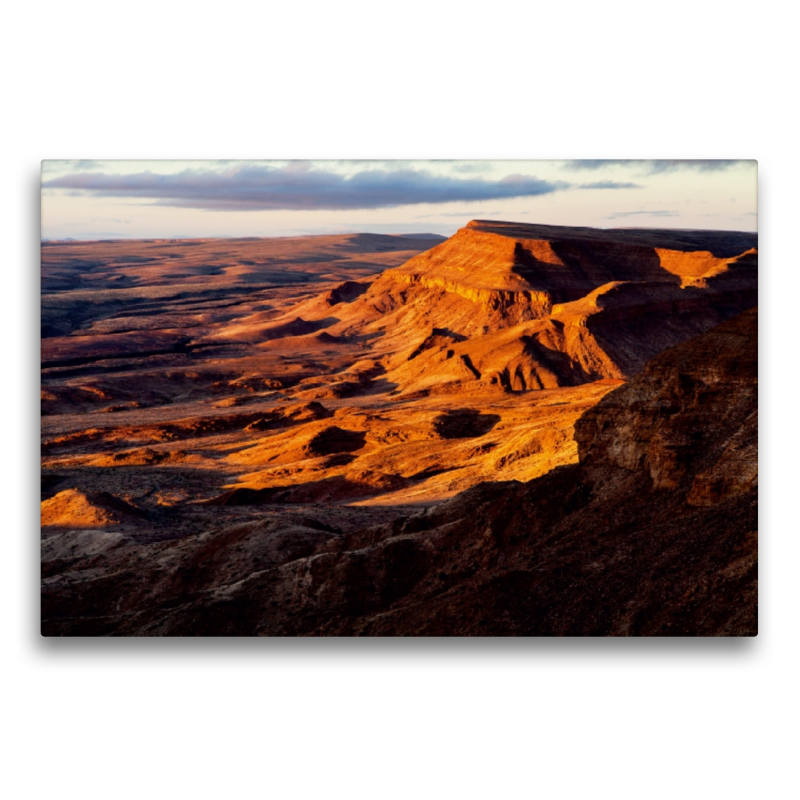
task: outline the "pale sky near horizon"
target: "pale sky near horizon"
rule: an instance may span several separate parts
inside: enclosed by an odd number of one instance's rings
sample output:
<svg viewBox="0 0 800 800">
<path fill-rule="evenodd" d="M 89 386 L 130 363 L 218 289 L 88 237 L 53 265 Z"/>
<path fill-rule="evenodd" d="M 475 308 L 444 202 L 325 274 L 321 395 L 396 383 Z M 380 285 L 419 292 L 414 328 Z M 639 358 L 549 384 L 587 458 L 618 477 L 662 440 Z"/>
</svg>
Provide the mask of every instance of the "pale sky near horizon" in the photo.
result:
<svg viewBox="0 0 800 800">
<path fill-rule="evenodd" d="M 42 239 L 170 238 L 248 236 L 285 236 L 357 232 L 396 233 L 431 232 L 449 236 L 472 219 L 492 219 L 534 223 L 602 227 L 692 228 L 757 231 L 757 165 L 755 161 L 498 161 L 42 161 Z"/>
</svg>

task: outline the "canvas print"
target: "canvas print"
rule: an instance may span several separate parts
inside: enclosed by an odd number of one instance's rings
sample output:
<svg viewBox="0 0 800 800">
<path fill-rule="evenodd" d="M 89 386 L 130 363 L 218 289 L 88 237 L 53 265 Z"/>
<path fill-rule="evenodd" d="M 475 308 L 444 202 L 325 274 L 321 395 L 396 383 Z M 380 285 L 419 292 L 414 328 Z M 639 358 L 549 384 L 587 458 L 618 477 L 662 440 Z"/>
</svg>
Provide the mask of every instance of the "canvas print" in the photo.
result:
<svg viewBox="0 0 800 800">
<path fill-rule="evenodd" d="M 758 262 L 756 162 L 707 160 L 565 161 L 43 161 L 41 183 L 41 633 L 46 636 L 752 636 L 757 634 L 758 426 Z"/>
</svg>

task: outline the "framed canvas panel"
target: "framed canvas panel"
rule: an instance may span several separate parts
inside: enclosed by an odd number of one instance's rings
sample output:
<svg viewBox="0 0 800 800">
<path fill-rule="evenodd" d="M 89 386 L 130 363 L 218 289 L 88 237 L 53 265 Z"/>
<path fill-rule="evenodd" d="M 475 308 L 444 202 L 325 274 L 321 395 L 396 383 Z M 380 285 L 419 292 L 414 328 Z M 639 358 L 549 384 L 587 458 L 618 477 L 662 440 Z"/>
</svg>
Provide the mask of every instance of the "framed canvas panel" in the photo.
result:
<svg viewBox="0 0 800 800">
<path fill-rule="evenodd" d="M 45 161 L 42 165 L 41 319 L 41 631 L 46 636 L 748 636 L 757 634 L 758 492 L 758 314 L 757 164 L 746 161 L 100 162 Z"/>
</svg>

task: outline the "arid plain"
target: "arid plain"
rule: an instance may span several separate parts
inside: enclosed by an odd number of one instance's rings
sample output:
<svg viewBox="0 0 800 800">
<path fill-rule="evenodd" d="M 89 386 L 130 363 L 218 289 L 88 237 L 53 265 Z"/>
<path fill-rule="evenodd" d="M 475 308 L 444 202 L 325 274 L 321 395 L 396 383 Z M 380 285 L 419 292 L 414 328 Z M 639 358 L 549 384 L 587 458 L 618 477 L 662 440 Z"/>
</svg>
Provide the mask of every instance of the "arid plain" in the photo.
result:
<svg viewBox="0 0 800 800">
<path fill-rule="evenodd" d="M 757 235 L 718 231 L 569 228 L 473 220 L 453 236 L 356 234 L 299 238 L 45 242 L 42 247 L 42 628 L 47 635 L 543 634 L 751 634 L 756 631 L 757 525 L 757 313 Z"/>
</svg>

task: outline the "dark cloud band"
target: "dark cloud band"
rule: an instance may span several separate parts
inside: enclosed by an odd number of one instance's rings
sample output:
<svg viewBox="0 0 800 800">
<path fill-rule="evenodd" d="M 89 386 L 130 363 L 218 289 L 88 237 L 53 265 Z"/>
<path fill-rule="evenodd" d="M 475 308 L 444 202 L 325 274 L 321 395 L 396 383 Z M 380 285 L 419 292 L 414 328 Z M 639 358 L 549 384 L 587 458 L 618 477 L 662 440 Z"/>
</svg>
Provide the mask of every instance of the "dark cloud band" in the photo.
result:
<svg viewBox="0 0 800 800">
<path fill-rule="evenodd" d="M 678 212 L 670 210 L 642 210 L 636 211 L 615 212 L 605 218 L 609 219 L 626 218 L 626 217 L 635 216 L 668 217 L 679 216 Z"/>
<path fill-rule="evenodd" d="M 638 188 L 642 188 L 641 184 L 629 182 L 618 182 L 607 180 L 581 184 L 578 188 L 585 189 L 617 189 Z"/>
<path fill-rule="evenodd" d="M 160 175 L 149 172 L 127 175 L 114 175 L 102 173 L 76 173 L 44 181 L 43 188 L 70 190 L 77 193 L 99 196 L 149 199 L 160 205 L 211 210 L 328 210 L 384 208 L 416 204 L 478 201 L 538 196 L 569 188 L 569 183 L 548 181 L 521 175 L 510 175 L 495 181 L 473 178 L 463 179 L 434 175 L 424 170 L 365 170 L 349 176 L 313 167 L 306 162 L 295 162 L 283 167 L 244 164 L 222 172 L 217 171 L 188 169 L 174 175 Z"/>
<path fill-rule="evenodd" d="M 597 159 L 595 160 L 573 160 L 565 162 L 566 168 L 572 170 L 595 170 L 611 166 L 624 166 L 637 168 L 648 174 L 655 174 L 680 170 L 693 170 L 701 172 L 713 172 L 722 171 L 738 165 L 755 163 L 751 161 L 716 159 L 718 160 L 679 160 L 658 159 L 642 160 L 609 160 Z"/>
</svg>

